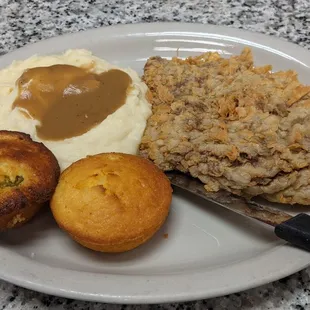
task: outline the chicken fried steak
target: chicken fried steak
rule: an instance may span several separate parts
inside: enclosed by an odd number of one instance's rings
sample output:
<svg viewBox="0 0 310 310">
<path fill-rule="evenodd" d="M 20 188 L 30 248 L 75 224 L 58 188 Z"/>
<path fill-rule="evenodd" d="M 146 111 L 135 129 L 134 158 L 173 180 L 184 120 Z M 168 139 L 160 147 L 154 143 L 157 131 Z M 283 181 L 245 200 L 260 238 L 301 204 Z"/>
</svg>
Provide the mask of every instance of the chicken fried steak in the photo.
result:
<svg viewBox="0 0 310 310">
<path fill-rule="evenodd" d="M 188 173 L 204 182 L 206 191 L 216 191 L 224 189 L 238 195 L 250 197 L 260 195 L 271 201 L 293 204 L 310 204 L 310 86 L 304 86 L 298 80 L 296 72 L 292 71 L 271 72 L 272 66 L 254 67 L 251 50 L 247 48 L 238 56 L 234 56 L 227 59 L 216 53 L 207 53 L 197 57 L 191 57 L 185 60 L 176 58 L 169 60 L 158 57 L 151 57 L 147 62 L 144 69 L 144 80 L 150 89 L 153 114 L 149 119 L 140 148 L 141 155 L 152 160 L 163 170 L 177 170 Z"/>
</svg>

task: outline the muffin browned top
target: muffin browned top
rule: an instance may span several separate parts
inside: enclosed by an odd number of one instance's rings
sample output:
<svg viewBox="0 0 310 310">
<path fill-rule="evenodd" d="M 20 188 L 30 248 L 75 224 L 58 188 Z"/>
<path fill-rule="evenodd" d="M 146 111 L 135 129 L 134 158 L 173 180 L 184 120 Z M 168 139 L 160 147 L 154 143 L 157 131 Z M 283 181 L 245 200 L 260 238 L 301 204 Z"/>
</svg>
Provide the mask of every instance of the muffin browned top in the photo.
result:
<svg viewBox="0 0 310 310">
<path fill-rule="evenodd" d="M 54 217 L 60 226 L 76 238 L 88 242 L 103 244 L 120 244 L 143 237 L 162 225 L 167 216 L 172 196 L 172 190 L 169 181 L 162 171 L 149 161 L 137 156 L 118 153 L 107 153 L 88 157 L 73 164 L 63 172 L 51 202 L 51 206 Z"/>
<path fill-rule="evenodd" d="M 50 199 L 56 187 L 60 173 L 60 169 L 57 161 L 53 153 L 42 144 L 32 141 L 29 135 L 23 133 L 10 131 L 0 130 L 0 216 L 6 215 L 23 208 L 30 204 L 42 204 Z"/>
</svg>

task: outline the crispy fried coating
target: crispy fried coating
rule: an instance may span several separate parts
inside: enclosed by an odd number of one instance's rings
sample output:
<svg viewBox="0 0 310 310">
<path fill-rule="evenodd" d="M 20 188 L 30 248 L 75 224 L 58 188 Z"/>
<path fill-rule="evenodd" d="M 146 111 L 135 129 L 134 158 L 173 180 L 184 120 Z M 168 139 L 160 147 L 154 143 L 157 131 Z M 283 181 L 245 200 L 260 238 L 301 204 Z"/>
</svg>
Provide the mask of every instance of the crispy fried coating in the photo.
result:
<svg viewBox="0 0 310 310">
<path fill-rule="evenodd" d="M 1 130 L 0 133 L 0 231 L 17 226 L 28 221 L 40 208 L 40 207 L 50 199 L 56 187 L 60 173 L 60 169 L 57 161 L 55 157 L 43 144 L 32 141 L 29 135 L 23 133 L 10 131 Z"/>
<path fill-rule="evenodd" d="M 209 53 L 183 60 L 176 58 L 169 60 L 158 57 L 151 57 L 147 62 L 144 69 L 144 80 L 152 93 L 151 100 L 153 114 L 149 119 L 140 148 L 141 155 L 152 160 L 163 170 L 177 170 L 188 173 L 202 181 L 207 191 L 216 191 L 224 189 L 238 195 L 250 197 L 260 195 L 271 201 L 283 203 L 310 205 L 310 86 L 304 86 L 298 80 L 296 71 L 272 72 L 272 66 L 254 67 L 252 53 L 249 48 L 245 48 L 241 54 L 227 59 L 216 53 Z"/>
</svg>

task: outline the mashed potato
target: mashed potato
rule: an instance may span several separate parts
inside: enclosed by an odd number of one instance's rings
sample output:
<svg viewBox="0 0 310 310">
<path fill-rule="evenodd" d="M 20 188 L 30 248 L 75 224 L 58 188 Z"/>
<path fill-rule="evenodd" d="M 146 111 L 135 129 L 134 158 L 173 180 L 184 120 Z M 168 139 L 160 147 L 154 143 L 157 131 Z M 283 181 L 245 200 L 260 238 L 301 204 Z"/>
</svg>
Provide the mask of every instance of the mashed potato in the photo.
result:
<svg viewBox="0 0 310 310">
<path fill-rule="evenodd" d="M 119 152 L 131 154 L 136 154 L 145 128 L 147 119 L 151 114 L 151 108 L 145 97 L 147 91 L 147 87 L 140 79 L 137 73 L 130 69 L 121 69 L 103 60 L 92 55 L 91 51 L 83 50 L 68 50 L 63 55 L 41 56 L 34 56 L 23 61 L 15 61 L 8 67 L 0 71 L 0 120 L 2 124 L 1 129 L 19 131 L 30 134 L 33 140 L 43 142 L 55 155 L 58 160 L 62 170 L 74 162 L 89 155 L 92 155 L 104 152 Z M 95 64 L 93 72 L 98 74 L 111 69 L 118 69 L 124 71 L 131 77 L 133 89 L 128 94 L 125 104 L 98 125 L 82 135 L 60 141 L 46 141 L 41 139 L 37 136 L 36 127 L 39 124 L 37 120 L 26 118 L 19 108 L 12 109 L 12 105 L 18 94 L 18 89 L 15 85 L 16 80 L 22 75 L 23 71 L 29 68 L 55 65 L 56 64 L 64 64 L 78 66 L 85 66 L 92 63 Z"/>
</svg>

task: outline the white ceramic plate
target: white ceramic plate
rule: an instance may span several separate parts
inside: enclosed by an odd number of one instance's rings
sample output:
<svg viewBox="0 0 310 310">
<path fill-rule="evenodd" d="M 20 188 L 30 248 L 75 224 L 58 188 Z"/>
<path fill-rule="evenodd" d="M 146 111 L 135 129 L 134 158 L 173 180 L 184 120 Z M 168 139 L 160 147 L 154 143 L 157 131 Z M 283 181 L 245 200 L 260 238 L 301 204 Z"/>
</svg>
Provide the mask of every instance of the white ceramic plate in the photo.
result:
<svg viewBox="0 0 310 310">
<path fill-rule="evenodd" d="M 109 255 L 92 252 L 77 245 L 66 234 L 59 230 L 48 210 L 43 212 L 27 225 L 19 229 L 2 234 L 0 240 L 0 277 L 18 285 L 50 294 L 87 300 L 122 303 L 154 303 L 184 301 L 218 296 L 254 287 L 284 277 L 305 267 L 310 264 L 310 254 L 296 248 L 286 245 L 275 237 L 271 228 L 227 211 L 181 191 L 175 191 L 170 215 L 165 225 L 151 241 L 135 250 L 122 254 Z M 301 81 L 310 84 L 310 53 L 304 49 L 278 39 L 234 29 L 196 24 L 159 23 L 153 24 L 124 25 L 93 30 L 55 38 L 25 47 L 0 58 L 0 67 L 7 65 L 16 59 L 24 59 L 36 53 L 43 54 L 58 53 L 70 48 L 86 48 L 92 50 L 96 55 L 121 66 L 129 66 L 141 73 L 146 59 L 153 55 L 168 57 L 175 56 L 178 51 L 180 57 L 197 54 L 208 51 L 217 51 L 227 56 L 239 53 L 244 46 L 252 46 L 256 64 L 273 64 L 275 70 L 286 69 L 295 69 L 299 74 Z M 167 232 L 168 238 L 163 237 Z"/>
</svg>

